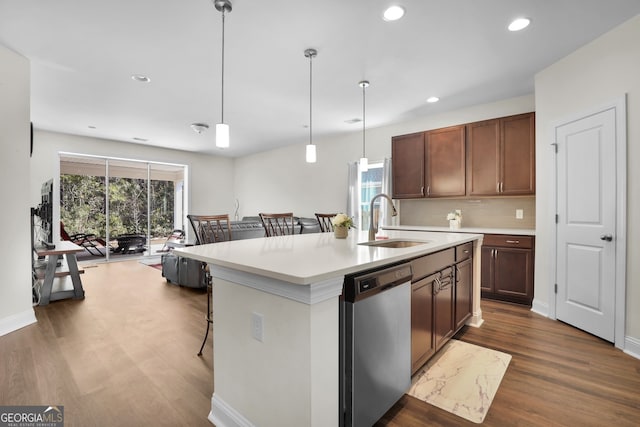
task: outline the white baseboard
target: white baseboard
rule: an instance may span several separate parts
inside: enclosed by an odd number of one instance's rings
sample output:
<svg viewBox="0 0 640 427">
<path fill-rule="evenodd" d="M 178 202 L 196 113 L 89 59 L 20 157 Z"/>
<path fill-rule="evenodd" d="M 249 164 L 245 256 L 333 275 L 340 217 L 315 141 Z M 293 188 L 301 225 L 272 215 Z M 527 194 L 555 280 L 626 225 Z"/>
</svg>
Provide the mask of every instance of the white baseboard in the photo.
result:
<svg viewBox="0 0 640 427">
<path fill-rule="evenodd" d="M 538 301 L 540 300 L 533 299 L 531 311 L 545 317 L 549 317 L 549 307 L 547 303 Z"/>
<path fill-rule="evenodd" d="M 0 319 L 0 336 L 2 336 L 15 331 L 19 329 L 29 325 L 37 322 L 33 308 L 29 308 L 29 309 L 19 313 Z"/>
<path fill-rule="evenodd" d="M 210 413 L 207 419 L 217 427 L 256 427 L 248 420 L 214 393 L 212 397 L 212 408 Z"/>
<path fill-rule="evenodd" d="M 623 351 L 631 356 L 637 358 L 635 359 L 640 359 L 640 340 L 636 338 L 635 338 L 627 336 L 625 338 L 625 347 Z"/>
</svg>

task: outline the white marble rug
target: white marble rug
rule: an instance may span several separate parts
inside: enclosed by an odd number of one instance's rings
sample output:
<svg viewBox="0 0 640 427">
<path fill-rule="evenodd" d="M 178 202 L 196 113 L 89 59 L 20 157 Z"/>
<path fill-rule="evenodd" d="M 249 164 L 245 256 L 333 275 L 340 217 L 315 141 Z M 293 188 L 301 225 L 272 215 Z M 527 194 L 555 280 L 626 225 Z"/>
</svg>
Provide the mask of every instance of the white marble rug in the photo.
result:
<svg viewBox="0 0 640 427">
<path fill-rule="evenodd" d="M 511 359 L 511 355 L 471 344 L 457 340 L 451 339 L 425 366 L 416 373 L 412 379 L 412 385 L 407 394 L 475 423 L 482 423 L 488 411 L 499 385 Z"/>
</svg>

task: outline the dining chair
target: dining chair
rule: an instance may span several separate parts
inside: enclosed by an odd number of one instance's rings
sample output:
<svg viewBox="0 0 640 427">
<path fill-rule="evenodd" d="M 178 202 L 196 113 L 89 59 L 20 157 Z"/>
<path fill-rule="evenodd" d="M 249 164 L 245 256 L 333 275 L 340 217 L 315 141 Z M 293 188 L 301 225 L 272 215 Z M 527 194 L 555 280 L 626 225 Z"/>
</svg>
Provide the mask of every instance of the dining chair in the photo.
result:
<svg viewBox="0 0 640 427">
<path fill-rule="evenodd" d="M 232 233 L 228 214 L 222 215 L 186 215 L 192 226 L 196 236 L 196 245 L 232 240 Z"/>
<path fill-rule="evenodd" d="M 317 213 L 315 213 L 320 229 L 321 232 L 333 232 L 334 230 L 332 221 L 331 221 L 337 214 L 333 213 L 329 214 Z"/>
<path fill-rule="evenodd" d="M 232 240 L 232 235 L 231 226 L 228 214 L 220 215 L 191 215 L 187 215 L 196 236 L 196 245 L 206 244 Z M 197 355 L 201 356 L 208 337 L 209 329 L 213 322 L 212 311 L 212 281 L 208 266 L 205 263 L 204 270 L 206 275 L 207 301 L 207 311 L 206 315 L 207 329 L 200 349 Z"/>
<path fill-rule="evenodd" d="M 259 213 L 262 222 L 265 230 L 266 237 L 289 235 L 295 234 L 295 227 L 293 213 L 277 213 L 271 214 L 263 213 Z"/>
</svg>

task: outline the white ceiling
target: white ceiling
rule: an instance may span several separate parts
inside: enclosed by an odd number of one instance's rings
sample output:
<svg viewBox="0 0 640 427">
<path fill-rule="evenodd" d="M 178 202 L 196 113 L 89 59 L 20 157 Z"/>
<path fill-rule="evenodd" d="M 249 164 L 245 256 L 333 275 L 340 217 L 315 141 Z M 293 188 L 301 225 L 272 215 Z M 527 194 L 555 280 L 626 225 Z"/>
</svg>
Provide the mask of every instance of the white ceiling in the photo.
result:
<svg viewBox="0 0 640 427">
<path fill-rule="evenodd" d="M 309 61 L 303 53 L 306 48 L 315 47 L 319 54 L 313 61 L 313 139 L 333 134 L 361 131 L 362 123 L 350 124 L 345 121 L 362 117 L 362 91 L 357 82 L 366 79 L 372 82 L 366 93 L 366 127 L 374 127 L 466 106 L 532 93 L 535 73 L 640 12 L 640 0 L 285 0 L 277 2 L 258 0 L 233 0 L 233 10 L 226 18 L 225 120 L 231 127 L 231 147 L 222 151 L 215 148 L 215 123 L 220 121 L 221 15 L 208 0 L 0 0 L 0 43 L 31 59 L 32 76 L 32 120 L 36 128 L 66 133 L 133 142 L 135 137 L 146 139 L 146 144 L 235 157 L 309 140 Z M 401 21 L 387 23 L 381 19 L 382 10 L 393 2 L 405 6 L 407 13 Z M 514 17 L 531 17 L 532 26 L 516 34 L 505 29 Z M 195 121 L 210 124 L 209 131 L 198 135 L 188 126 Z M 131 74 L 143 74 L 152 78 L 148 84 L 132 81 Z M 433 94 L 442 98 L 438 104 L 426 104 L 425 99 Z"/>
</svg>

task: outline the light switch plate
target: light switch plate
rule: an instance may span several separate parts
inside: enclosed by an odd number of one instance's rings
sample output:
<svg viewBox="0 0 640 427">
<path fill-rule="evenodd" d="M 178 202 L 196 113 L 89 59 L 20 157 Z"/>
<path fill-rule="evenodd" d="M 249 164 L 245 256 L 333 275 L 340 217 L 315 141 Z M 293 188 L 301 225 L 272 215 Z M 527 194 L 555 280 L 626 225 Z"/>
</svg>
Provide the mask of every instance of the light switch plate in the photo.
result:
<svg viewBox="0 0 640 427">
<path fill-rule="evenodd" d="M 523 209 L 516 209 L 516 219 L 523 219 Z"/>
<path fill-rule="evenodd" d="M 251 317 L 251 333 L 252 337 L 258 341 L 263 342 L 264 340 L 264 320 L 263 315 L 258 313 L 252 312 Z"/>
</svg>

